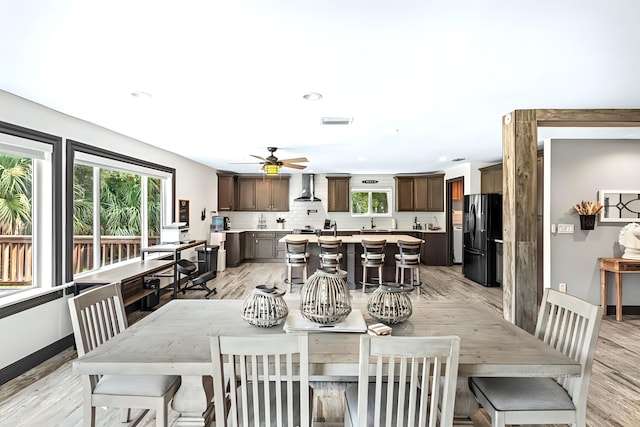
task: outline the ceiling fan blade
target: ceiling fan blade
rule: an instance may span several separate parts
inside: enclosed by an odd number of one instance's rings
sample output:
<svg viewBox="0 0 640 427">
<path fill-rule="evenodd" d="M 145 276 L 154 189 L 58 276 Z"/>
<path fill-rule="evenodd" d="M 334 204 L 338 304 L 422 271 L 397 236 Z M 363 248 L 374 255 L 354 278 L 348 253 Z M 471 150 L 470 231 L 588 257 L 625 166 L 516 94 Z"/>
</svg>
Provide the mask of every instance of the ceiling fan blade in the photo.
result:
<svg viewBox="0 0 640 427">
<path fill-rule="evenodd" d="M 267 162 L 267 159 L 264 158 L 256 155 L 251 154 L 249 155 L 255 158 L 259 159 L 265 162 Z"/>
<path fill-rule="evenodd" d="M 264 162 L 231 162 L 228 164 L 264 164 Z"/>
<path fill-rule="evenodd" d="M 295 163 L 304 162 L 309 162 L 309 160 L 305 157 L 301 157 L 297 158 L 285 159 L 278 160 L 284 163 L 285 162 Z"/>
<path fill-rule="evenodd" d="M 300 165 L 286 162 L 282 162 L 282 166 L 285 167 L 296 169 L 304 169 L 308 167 L 305 165 Z"/>
</svg>

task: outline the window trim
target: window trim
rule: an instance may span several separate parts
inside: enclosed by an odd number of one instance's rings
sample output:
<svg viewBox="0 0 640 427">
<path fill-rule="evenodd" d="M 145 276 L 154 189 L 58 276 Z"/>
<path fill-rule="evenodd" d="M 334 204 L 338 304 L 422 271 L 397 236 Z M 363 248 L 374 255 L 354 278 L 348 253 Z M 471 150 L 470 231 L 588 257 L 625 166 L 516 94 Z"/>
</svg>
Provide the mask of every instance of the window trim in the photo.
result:
<svg viewBox="0 0 640 427">
<path fill-rule="evenodd" d="M 52 215 L 52 234 L 51 238 L 52 242 L 52 263 L 51 288 L 55 288 L 63 284 L 62 279 L 63 275 L 62 271 L 63 247 L 63 232 L 62 221 L 63 215 L 62 204 L 62 163 L 63 157 L 61 153 L 62 149 L 63 138 L 61 137 L 24 127 L 1 121 L 0 122 L 0 133 L 2 134 L 51 145 L 51 188 L 52 206 L 53 210 Z M 38 289 L 42 288 L 42 283 L 34 283 L 33 289 Z"/>
<path fill-rule="evenodd" d="M 393 210 L 393 193 L 392 188 L 388 187 L 380 188 L 359 188 L 355 187 L 350 190 L 349 207 L 350 213 L 352 217 L 391 217 Z M 383 193 L 387 193 L 388 203 L 388 212 L 384 213 L 375 213 L 371 211 L 372 205 L 372 192 Z M 354 192 L 363 193 L 368 193 L 369 200 L 368 207 L 368 212 L 364 213 L 353 213 L 353 201 L 352 196 Z"/>
<path fill-rule="evenodd" d="M 66 255 L 64 268 L 66 281 L 69 282 L 73 281 L 73 215 L 73 184 L 74 162 L 77 153 L 82 153 L 145 168 L 159 171 L 171 177 L 172 186 L 171 191 L 171 206 L 175 206 L 176 188 L 176 170 L 173 168 L 139 159 L 121 154 L 73 140 L 67 138 L 66 155 L 66 179 L 65 186 L 66 194 L 65 201 L 66 211 L 70 213 L 65 219 L 65 229 L 69 230 L 65 236 L 65 253 Z M 175 210 L 171 209 L 171 220 L 175 222 Z"/>
</svg>

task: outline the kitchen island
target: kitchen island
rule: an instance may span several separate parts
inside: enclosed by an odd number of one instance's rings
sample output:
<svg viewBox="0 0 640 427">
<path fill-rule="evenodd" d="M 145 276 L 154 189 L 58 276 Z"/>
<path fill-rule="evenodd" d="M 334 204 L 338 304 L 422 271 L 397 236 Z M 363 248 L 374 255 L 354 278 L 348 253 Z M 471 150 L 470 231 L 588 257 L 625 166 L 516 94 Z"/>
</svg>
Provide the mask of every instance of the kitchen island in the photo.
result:
<svg viewBox="0 0 640 427">
<path fill-rule="evenodd" d="M 388 282 L 395 282 L 395 256 L 398 252 L 397 242 L 401 240 L 409 242 L 415 242 L 424 244 L 424 240 L 409 235 L 401 234 L 389 234 L 377 233 L 375 234 L 356 234 L 348 236 L 339 236 L 335 238 L 342 241 L 342 246 L 343 262 L 342 269 L 347 271 L 347 283 L 349 289 L 361 288 L 362 274 L 362 270 L 360 259 L 363 252 L 362 244 L 362 240 L 386 240 L 385 255 L 385 260 L 383 270 L 383 281 Z M 314 234 L 287 234 L 278 241 L 283 244 L 285 240 L 296 241 L 308 241 L 308 252 L 310 256 L 308 270 L 310 276 L 319 266 L 319 255 L 320 249 L 317 243 L 318 237 Z"/>
</svg>

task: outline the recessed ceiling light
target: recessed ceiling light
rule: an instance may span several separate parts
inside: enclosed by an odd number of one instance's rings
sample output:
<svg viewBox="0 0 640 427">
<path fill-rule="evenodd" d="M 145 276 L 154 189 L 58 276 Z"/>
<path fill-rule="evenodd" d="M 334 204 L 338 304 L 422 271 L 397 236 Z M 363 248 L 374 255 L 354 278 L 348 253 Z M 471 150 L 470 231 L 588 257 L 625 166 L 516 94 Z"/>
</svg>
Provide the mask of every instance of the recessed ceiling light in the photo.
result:
<svg viewBox="0 0 640 427">
<path fill-rule="evenodd" d="M 302 96 L 304 99 L 310 101 L 316 101 L 321 99 L 322 97 L 322 95 L 318 93 L 314 92 L 310 92 Z"/>
<path fill-rule="evenodd" d="M 443 162 L 447 161 L 449 159 L 445 156 L 440 156 L 438 159 L 438 161 Z"/>
<path fill-rule="evenodd" d="M 149 99 L 152 97 L 149 93 L 141 91 L 135 91 L 131 93 L 131 96 L 142 99 Z"/>
</svg>

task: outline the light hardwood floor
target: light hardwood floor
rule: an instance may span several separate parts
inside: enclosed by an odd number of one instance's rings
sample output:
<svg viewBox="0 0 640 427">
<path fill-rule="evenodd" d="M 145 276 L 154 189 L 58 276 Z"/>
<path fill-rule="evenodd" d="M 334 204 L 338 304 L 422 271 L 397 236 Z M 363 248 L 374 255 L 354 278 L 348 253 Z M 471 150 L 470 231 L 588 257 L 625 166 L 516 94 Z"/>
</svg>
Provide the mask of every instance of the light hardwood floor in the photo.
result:
<svg viewBox="0 0 640 427">
<path fill-rule="evenodd" d="M 602 325 L 592 376 L 587 413 L 587 425 L 592 427 L 615 426 L 640 426 L 640 366 L 638 355 L 640 351 L 640 316 L 624 316 L 624 322 L 616 322 L 614 316 L 608 316 Z M 76 357 L 75 350 L 69 348 L 57 356 L 0 387 L 0 426 L 82 426 L 81 389 L 79 378 L 71 373 L 71 363 Z M 422 295 L 412 297 L 430 300 L 448 300 L 473 304 L 483 304 L 501 313 L 502 293 L 500 288 L 485 288 L 464 278 L 461 274 L 460 267 L 422 267 L 420 276 L 424 283 Z M 213 283 L 218 290 L 217 298 L 245 298 L 257 284 L 274 284 L 284 287 L 282 280 L 284 269 L 282 264 L 266 264 L 248 263 L 220 273 Z M 133 423 L 119 423 L 119 410 L 105 408 L 97 411 L 97 426 L 133 426 Z M 155 426 L 154 412 L 145 415 L 137 425 L 144 426 Z M 489 426 L 490 422 L 482 412 L 473 418 L 476 426 Z M 145 312 L 138 311 L 129 315 L 130 324 L 145 316 Z M 201 298 L 204 292 L 198 291 L 187 291 L 186 298 Z M 354 298 L 367 298 L 359 291 L 354 293 Z M 169 421 L 174 422 L 176 414 L 170 410 Z M 133 410 L 133 419 L 142 412 Z M 300 286 L 294 286 L 293 293 L 299 292 Z"/>
</svg>

